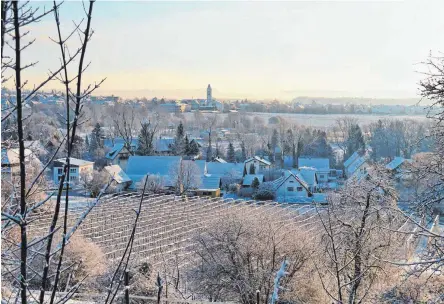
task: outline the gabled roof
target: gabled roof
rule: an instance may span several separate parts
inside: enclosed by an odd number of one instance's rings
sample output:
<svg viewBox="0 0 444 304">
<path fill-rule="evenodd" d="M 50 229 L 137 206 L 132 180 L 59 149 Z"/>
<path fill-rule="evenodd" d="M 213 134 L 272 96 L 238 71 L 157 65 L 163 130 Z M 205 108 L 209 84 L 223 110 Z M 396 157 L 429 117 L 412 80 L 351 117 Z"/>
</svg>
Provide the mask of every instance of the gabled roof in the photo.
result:
<svg viewBox="0 0 444 304">
<path fill-rule="evenodd" d="M 312 167 L 300 167 L 299 170 L 292 170 L 293 173 L 297 175 L 300 175 L 305 182 L 310 186 L 317 184 L 317 182 L 316 169 Z"/>
<path fill-rule="evenodd" d="M 2 149 L 1 156 L 1 161 L 2 167 L 6 165 L 6 167 L 19 165 L 19 149 L 17 148 L 13 148 L 9 149 Z M 35 165 L 39 167 L 43 166 L 42 165 L 40 161 L 33 152 L 29 149 L 25 148 L 24 153 L 25 151 L 25 162 L 31 162 Z"/>
<path fill-rule="evenodd" d="M 222 176 L 226 176 L 234 174 L 236 176 L 242 176 L 243 174 L 244 164 L 242 163 L 225 163 L 211 162 L 207 162 L 206 165 L 208 174 L 217 174 Z"/>
<path fill-rule="evenodd" d="M 298 160 L 298 167 L 312 167 L 319 171 L 328 171 L 330 168 L 330 162 L 328 158 L 318 158 L 304 157 L 300 157 Z"/>
<path fill-rule="evenodd" d="M 353 153 L 344 163 L 344 167 L 347 168 L 349 166 L 356 160 L 360 157 L 359 153 L 357 151 Z"/>
<path fill-rule="evenodd" d="M 275 191 L 279 188 L 280 188 L 282 184 L 283 184 L 289 179 L 293 177 L 298 183 L 306 189 L 308 193 L 311 193 L 308 186 L 306 182 L 302 180 L 298 176 L 287 170 L 287 171 L 284 172 L 284 175 L 277 179 L 271 182 L 273 187 Z"/>
<path fill-rule="evenodd" d="M 269 161 L 262 158 L 258 156 L 253 156 L 255 157 L 252 157 L 244 161 L 244 163 L 250 162 L 251 161 L 256 160 L 266 165 L 271 165 L 271 161 L 270 163 Z"/>
<path fill-rule="evenodd" d="M 410 159 L 406 159 L 402 157 L 395 157 L 391 162 L 386 165 L 386 168 L 389 170 L 393 170 L 397 168 L 405 162 L 411 163 L 412 161 Z"/>
<path fill-rule="evenodd" d="M 105 166 L 104 168 L 118 184 L 124 183 L 127 182 L 131 182 L 131 180 L 128 176 L 122 169 L 119 165 L 112 165 L 110 166 Z"/>
<path fill-rule="evenodd" d="M 200 186 L 197 188 L 200 190 L 207 190 L 207 191 L 211 190 L 215 190 L 220 189 L 221 179 L 219 176 L 205 175 L 203 176 L 202 177 L 202 182 Z"/>
<path fill-rule="evenodd" d="M 109 159 L 114 160 L 120 152 L 124 147 L 124 144 L 122 143 L 118 144 L 115 144 L 111 149 L 105 156 L 105 158 Z"/>
<path fill-rule="evenodd" d="M 352 164 L 348 166 L 347 171 L 347 175 L 350 176 L 355 173 L 356 170 L 360 167 L 366 162 L 366 158 L 362 156 L 358 158 L 352 163 Z"/>
<path fill-rule="evenodd" d="M 258 182 L 261 183 L 264 181 L 264 175 L 260 174 L 249 174 L 244 176 L 242 185 L 247 186 L 251 186 L 252 182 L 253 182 L 254 178 L 256 178 L 260 181 Z"/>
<path fill-rule="evenodd" d="M 129 156 L 126 172 L 128 175 L 135 174 L 146 175 L 146 174 L 169 175 L 172 166 L 178 164 L 181 160 L 181 156 Z"/>
<path fill-rule="evenodd" d="M 119 137 L 113 139 L 104 139 L 104 146 L 107 147 L 111 148 L 115 145 L 117 144 L 121 144 L 123 145 L 125 144 L 125 140 L 123 138 Z M 135 147 L 137 150 L 138 144 L 138 138 L 133 138 L 131 141 L 131 146 Z"/>
<path fill-rule="evenodd" d="M 146 175 L 158 175 L 164 178 L 166 185 L 172 180 L 171 175 L 171 169 L 175 166 L 183 159 L 179 156 L 130 156 L 127 163 L 126 173 L 133 182 L 133 183 L 141 181 Z"/>
<path fill-rule="evenodd" d="M 94 162 L 84 160 L 71 157 L 70 160 L 70 165 L 77 166 L 94 165 Z M 65 164 L 66 158 L 61 158 L 56 160 L 54 161 L 61 164 Z"/>
</svg>

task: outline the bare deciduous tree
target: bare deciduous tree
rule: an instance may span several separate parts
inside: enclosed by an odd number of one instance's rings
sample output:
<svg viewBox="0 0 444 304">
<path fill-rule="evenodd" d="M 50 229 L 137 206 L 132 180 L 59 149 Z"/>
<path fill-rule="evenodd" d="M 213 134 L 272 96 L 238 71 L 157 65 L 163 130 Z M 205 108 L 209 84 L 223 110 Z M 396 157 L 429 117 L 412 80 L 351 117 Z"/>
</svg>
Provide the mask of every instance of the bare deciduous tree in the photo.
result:
<svg viewBox="0 0 444 304">
<path fill-rule="evenodd" d="M 196 294 L 207 297 L 211 301 L 222 301 L 236 298 L 242 303 L 252 304 L 256 302 L 256 290 L 260 290 L 262 301 L 267 302 L 273 290 L 273 281 L 281 262 L 285 258 L 289 261 L 288 274 L 285 279 L 285 286 L 289 286 L 291 281 L 307 260 L 311 253 L 307 240 L 301 231 L 297 234 L 286 226 L 282 218 L 268 214 L 263 214 L 259 219 L 244 218 L 239 214 L 232 213 L 217 219 L 195 236 L 196 244 L 193 252 L 197 259 L 192 269 L 188 275 L 192 278 L 192 288 Z"/>
<path fill-rule="evenodd" d="M 170 172 L 169 174 L 171 178 L 171 183 L 175 190 L 177 195 L 183 195 L 190 190 L 198 188 L 202 182 L 199 168 L 193 161 L 185 160 L 181 160 L 176 164 L 175 164 L 170 168 Z"/>
<path fill-rule="evenodd" d="M 362 303 L 373 287 L 379 276 L 384 274 L 384 260 L 393 256 L 401 244 L 394 233 L 402 224 L 402 217 L 392 209 L 396 208 L 396 194 L 384 174 L 375 170 L 365 178 L 360 180 L 353 179 L 348 181 L 342 189 L 329 197 L 328 206 L 319 212 L 319 216 L 323 229 L 321 241 L 322 250 L 315 264 L 324 289 L 332 299 L 339 303 Z"/>
</svg>

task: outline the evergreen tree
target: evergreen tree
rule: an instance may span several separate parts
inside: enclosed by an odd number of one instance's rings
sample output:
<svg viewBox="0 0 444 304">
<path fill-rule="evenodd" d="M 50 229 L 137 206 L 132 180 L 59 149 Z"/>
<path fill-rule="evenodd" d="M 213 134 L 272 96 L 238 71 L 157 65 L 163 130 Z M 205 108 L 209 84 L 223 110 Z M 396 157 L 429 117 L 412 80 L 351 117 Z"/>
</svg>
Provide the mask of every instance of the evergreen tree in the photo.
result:
<svg viewBox="0 0 444 304">
<path fill-rule="evenodd" d="M 197 142 L 194 140 L 192 140 L 189 145 L 189 153 L 190 157 L 191 155 L 195 156 L 193 155 L 198 155 L 199 153 L 199 148 Z"/>
<path fill-rule="evenodd" d="M 236 159 L 235 158 L 235 152 L 233 144 L 230 141 L 228 146 L 227 153 L 227 158 L 228 162 L 233 163 L 234 163 Z"/>
<path fill-rule="evenodd" d="M 276 147 L 277 147 L 279 139 L 278 131 L 275 129 L 274 128 L 273 133 L 271 139 L 271 149 L 273 152 Z"/>
<path fill-rule="evenodd" d="M 146 122 L 141 124 L 141 130 L 138 137 L 138 145 L 137 154 L 139 155 L 146 156 L 153 155 L 154 153 L 153 141 L 154 137 L 154 132 L 150 130 L 150 123 Z"/>
<path fill-rule="evenodd" d="M 250 166 L 249 170 L 249 174 L 255 174 L 255 167 L 253 163 L 251 163 Z"/>
<path fill-rule="evenodd" d="M 184 141 L 184 154 L 188 156 L 189 156 L 193 155 L 190 153 L 191 149 L 189 140 L 187 135 L 186 134 Z"/>
<path fill-rule="evenodd" d="M 274 162 L 274 155 L 273 151 L 274 152 L 272 148 L 270 143 L 268 141 L 267 146 L 267 152 L 269 159 L 270 162 Z"/>
<path fill-rule="evenodd" d="M 94 128 L 91 134 L 91 145 L 92 143 L 95 148 L 94 151 L 98 148 L 103 148 L 103 144 L 104 134 L 102 129 L 99 123 L 97 123 Z M 93 143 L 94 141 L 94 145 Z"/>
<path fill-rule="evenodd" d="M 206 160 L 208 162 L 212 161 L 213 157 L 213 153 L 211 143 L 210 144 L 207 149 Z"/>
<path fill-rule="evenodd" d="M 252 182 L 251 186 L 253 189 L 253 191 L 257 191 L 258 187 L 259 189 L 260 184 L 259 179 L 256 177 L 255 177 Z"/>
<path fill-rule="evenodd" d="M 361 129 L 358 124 L 354 124 L 350 126 L 349 135 L 349 136 L 346 143 L 346 154 L 344 158 L 345 159 L 349 158 L 353 153 L 357 151 L 364 150 L 365 148 L 365 144 L 363 135 Z"/>
<path fill-rule="evenodd" d="M 183 123 L 181 121 L 177 128 L 176 133 L 174 144 L 174 154 L 179 155 L 184 155 L 185 151 L 184 140 L 185 136 Z"/>
<path fill-rule="evenodd" d="M 89 144 L 89 152 L 92 154 L 94 154 L 97 150 L 99 148 L 97 142 L 97 141 L 94 135 L 93 134 L 92 132 L 91 135 L 91 140 Z"/>
</svg>

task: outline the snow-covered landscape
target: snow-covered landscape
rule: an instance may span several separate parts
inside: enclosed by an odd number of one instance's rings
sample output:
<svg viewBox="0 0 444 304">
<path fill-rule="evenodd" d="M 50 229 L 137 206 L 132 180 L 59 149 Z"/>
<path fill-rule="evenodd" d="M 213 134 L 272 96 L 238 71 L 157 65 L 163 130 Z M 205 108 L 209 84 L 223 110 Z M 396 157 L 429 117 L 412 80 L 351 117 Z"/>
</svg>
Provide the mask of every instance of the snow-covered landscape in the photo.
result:
<svg viewBox="0 0 444 304">
<path fill-rule="evenodd" d="M 125 1 L 3 1 L 2 6 L 1 170 L 1 304 L 123 303 L 230 304 L 383 304 L 444 303 L 444 40 L 437 35 L 444 27 L 444 2 L 357 2 Z"/>
</svg>

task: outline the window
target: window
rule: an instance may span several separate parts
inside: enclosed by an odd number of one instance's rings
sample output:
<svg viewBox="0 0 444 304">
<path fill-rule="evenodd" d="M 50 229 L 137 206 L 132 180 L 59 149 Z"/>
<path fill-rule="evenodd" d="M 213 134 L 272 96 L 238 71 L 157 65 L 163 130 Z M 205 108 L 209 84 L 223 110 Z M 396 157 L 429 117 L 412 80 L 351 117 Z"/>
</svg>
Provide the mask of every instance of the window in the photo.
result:
<svg viewBox="0 0 444 304">
<path fill-rule="evenodd" d="M 287 191 L 292 192 L 294 191 L 294 187 L 287 187 Z"/>
<path fill-rule="evenodd" d="M 76 177 L 74 176 L 70 176 L 70 181 L 72 181 L 76 180 Z"/>
<path fill-rule="evenodd" d="M 76 173 L 76 168 L 70 168 L 70 173 Z"/>
<path fill-rule="evenodd" d="M 321 174 L 319 177 L 322 179 L 325 178 L 325 175 Z"/>
<path fill-rule="evenodd" d="M 303 187 L 297 187 L 297 191 L 299 192 L 303 191 Z"/>
<path fill-rule="evenodd" d="M 63 173 L 63 169 L 62 168 L 58 168 L 58 172 L 57 170 L 58 174 L 59 175 Z"/>
<path fill-rule="evenodd" d="M 289 183 L 294 183 L 294 181 L 292 180 L 290 180 Z"/>
</svg>

